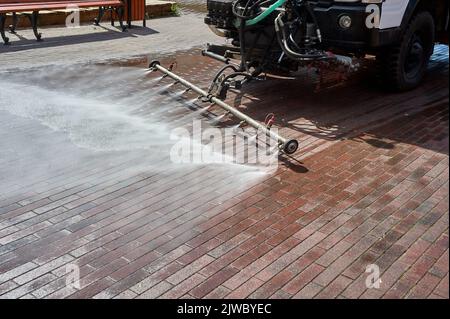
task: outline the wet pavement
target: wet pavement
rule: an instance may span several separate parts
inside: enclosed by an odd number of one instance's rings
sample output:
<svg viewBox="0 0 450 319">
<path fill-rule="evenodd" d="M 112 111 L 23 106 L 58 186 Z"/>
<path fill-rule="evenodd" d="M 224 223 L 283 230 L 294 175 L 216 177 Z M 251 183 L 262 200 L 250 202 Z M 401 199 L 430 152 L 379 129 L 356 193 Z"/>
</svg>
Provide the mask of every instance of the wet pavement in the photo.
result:
<svg viewBox="0 0 450 319">
<path fill-rule="evenodd" d="M 148 20 L 146 28 L 139 27 L 140 23 L 136 21 L 136 27 L 122 33 L 118 26 L 113 27 L 106 21 L 97 27 L 89 24 L 82 25 L 78 28 L 52 27 L 44 27 L 40 29 L 45 40 L 37 43 L 31 29 L 21 29 L 17 35 L 9 34 L 11 45 L 7 46 L 0 46 L 1 63 L 0 70 L 5 70 L 17 68 L 20 73 L 22 69 L 52 65 L 59 65 L 62 69 L 67 65 L 75 64 L 102 63 L 106 61 L 127 62 L 132 59 L 141 60 L 149 55 L 167 54 L 173 52 L 203 46 L 207 43 L 224 43 L 224 39 L 213 34 L 203 22 L 203 14 L 196 12 L 189 12 L 181 11 L 180 17 L 177 16 Z"/>
<path fill-rule="evenodd" d="M 330 71 L 322 83 L 314 70 L 306 70 L 297 80 L 277 79 L 270 76 L 265 81 L 248 84 L 242 92 L 231 93 L 227 101 L 261 121 L 272 111 L 281 134 L 300 140 L 300 149 L 293 157 L 281 156 L 276 169 L 245 163 L 172 163 L 173 129 L 186 128 L 190 133 L 195 119 L 207 128 L 217 128 L 222 131 L 239 123 L 213 107 L 206 116 L 201 111 L 205 106 L 191 93 L 180 94 L 181 88 L 145 69 L 144 57 L 131 66 L 111 64 L 36 67 L 23 72 L 3 71 L 0 83 L 0 149 L 0 298 L 409 298 L 448 298 L 448 47 L 438 47 L 424 84 L 414 91 L 398 94 L 383 92 L 374 79 L 372 61 L 365 61 L 362 70 L 344 80 Z M 221 64 L 200 56 L 198 48 L 168 53 L 149 53 L 148 60 L 159 59 L 165 66 L 177 60 L 175 72 L 205 88 Z M 367 266 L 379 268 L 382 282 L 379 288 L 367 288 Z M 67 275 L 74 266 L 80 269 L 81 289 L 66 286 Z M 190 145 L 201 143 L 192 139 Z"/>
</svg>

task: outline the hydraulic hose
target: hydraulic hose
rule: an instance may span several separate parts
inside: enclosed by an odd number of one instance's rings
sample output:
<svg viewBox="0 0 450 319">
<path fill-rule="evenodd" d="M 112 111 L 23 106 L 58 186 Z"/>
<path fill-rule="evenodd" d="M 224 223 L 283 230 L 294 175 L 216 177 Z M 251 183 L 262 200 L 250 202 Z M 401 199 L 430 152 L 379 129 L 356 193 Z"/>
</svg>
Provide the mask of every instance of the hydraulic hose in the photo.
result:
<svg viewBox="0 0 450 319">
<path fill-rule="evenodd" d="M 238 10 L 238 5 L 245 0 L 238 0 L 233 3 L 232 8 L 232 12 L 234 16 L 241 19 L 248 20 L 252 19 L 259 15 L 259 13 L 252 13 L 255 8 L 264 4 L 267 2 L 271 2 L 274 0 L 259 0 L 254 3 L 250 5 L 251 0 L 247 0 L 246 5 L 242 8 Z M 243 12 L 238 12 L 241 11 Z"/>
<path fill-rule="evenodd" d="M 246 26 L 251 26 L 256 24 L 260 22 L 270 15 L 273 12 L 285 3 L 288 0 L 277 0 L 277 1 L 264 11 L 260 14 L 253 18 L 247 21 L 246 22 Z"/>
<path fill-rule="evenodd" d="M 289 47 L 288 43 L 288 39 L 286 36 L 284 25 L 282 18 L 284 14 L 282 11 L 277 17 L 274 22 L 275 26 L 275 32 L 277 36 L 278 41 L 284 53 L 290 58 L 294 60 L 306 61 L 313 60 L 325 59 L 329 58 L 322 52 L 312 53 L 302 53 L 296 52 Z"/>
</svg>

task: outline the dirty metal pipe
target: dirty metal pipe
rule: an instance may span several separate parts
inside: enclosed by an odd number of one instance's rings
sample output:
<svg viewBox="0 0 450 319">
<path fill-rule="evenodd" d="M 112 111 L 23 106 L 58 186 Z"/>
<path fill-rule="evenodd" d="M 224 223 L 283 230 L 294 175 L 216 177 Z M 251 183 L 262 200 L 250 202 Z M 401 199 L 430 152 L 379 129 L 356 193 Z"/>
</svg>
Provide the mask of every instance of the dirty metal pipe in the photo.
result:
<svg viewBox="0 0 450 319">
<path fill-rule="evenodd" d="M 226 64 L 228 64 L 230 63 L 230 59 L 217 54 L 206 50 L 202 50 L 202 55 L 205 56 L 209 57 L 218 61 L 222 62 Z"/>
<path fill-rule="evenodd" d="M 288 140 L 269 129 L 265 126 L 257 121 L 248 116 L 216 97 L 212 95 L 193 84 L 175 74 L 169 70 L 161 66 L 158 61 L 153 61 L 149 67 L 154 70 L 157 70 L 167 75 L 179 83 L 191 89 L 198 94 L 202 96 L 212 103 L 217 105 L 235 116 L 239 119 L 245 122 L 259 131 L 263 132 L 272 139 L 276 140 L 279 146 L 285 153 L 290 154 L 295 153 L 299 145 L 297 140 Z"/>
</svg>

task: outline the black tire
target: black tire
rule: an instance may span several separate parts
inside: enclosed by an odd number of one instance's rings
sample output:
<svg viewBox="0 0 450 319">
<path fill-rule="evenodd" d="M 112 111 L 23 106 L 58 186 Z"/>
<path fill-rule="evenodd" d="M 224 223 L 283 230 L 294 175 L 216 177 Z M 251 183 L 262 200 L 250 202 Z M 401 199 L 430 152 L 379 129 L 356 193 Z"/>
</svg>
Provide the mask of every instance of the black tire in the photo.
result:
<svg viewBox="0 0 450 319">
<path fill-rule="evenodd" d="M 395 91 L 404 91 L 412 89 L 418 86 L 424 77 L 430 58 L 434 51 L 435 31 L 434 19 L 429 12 L 423 11 L 415 15 L 411 20 L 404 32 L 401 40 L 399 44 L 395 46 L 387 48 L 377 55 L 377 59 L 379 67 L 379 75 L 383 84 L 387 89 Z"/>
</svg>

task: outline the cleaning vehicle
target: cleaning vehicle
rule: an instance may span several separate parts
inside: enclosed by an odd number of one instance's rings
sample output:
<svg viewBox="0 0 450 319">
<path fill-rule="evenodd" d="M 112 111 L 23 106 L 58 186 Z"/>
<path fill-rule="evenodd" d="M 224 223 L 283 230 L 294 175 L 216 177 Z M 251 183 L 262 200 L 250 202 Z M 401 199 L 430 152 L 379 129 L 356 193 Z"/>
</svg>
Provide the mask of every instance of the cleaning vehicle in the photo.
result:
<svg viewBox="0 0 450 319">
<path fill-rule="evenodd" d="M 247 82 L 257 78 L 264 73 L 277 73 L 288 74 L 296 71 L 303 67 L 340 67 L 350 71 L 358 67 L 356 60 L 369 54 L 376 56 L 379 77 L 390 90 L 402 91 L 412 89 L 419 85 L 424 76 L 436 42 L 448 43 L 449 4 L 446 0 L 207 0 L 208 11 L 205 22 L 214 33 L 227 39 L 227 45 L 208 45 L 203 54 L 226 64 L 214 78 L 208 91 L 204 91 L 185 80 L 181 79 L 156 61 L 151 64 L 150 68 L 163 72 L 188 88 L 193 89 L 208 101 L 218 105 L 255 128 L 263 127 L 267 135 L 278 140 L 280 147 L 285 153 L 292 154 L 297 150 L 298 144 L 296 140 L 287 140 L 271 132 L 268 123 L 262 124 L 249 118 L 233 107 L 223 102 L 230 88 L 239 89 Z"/>
</svg>

